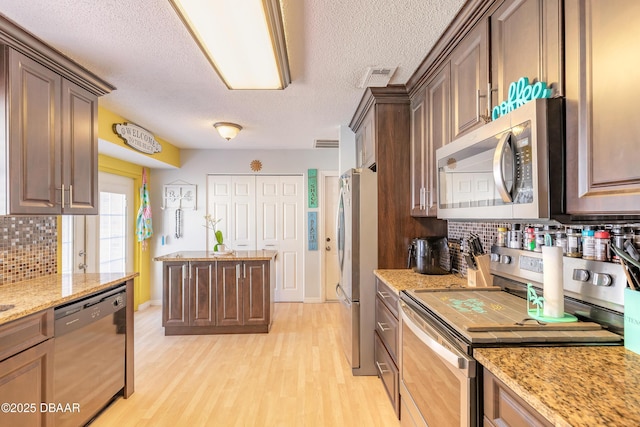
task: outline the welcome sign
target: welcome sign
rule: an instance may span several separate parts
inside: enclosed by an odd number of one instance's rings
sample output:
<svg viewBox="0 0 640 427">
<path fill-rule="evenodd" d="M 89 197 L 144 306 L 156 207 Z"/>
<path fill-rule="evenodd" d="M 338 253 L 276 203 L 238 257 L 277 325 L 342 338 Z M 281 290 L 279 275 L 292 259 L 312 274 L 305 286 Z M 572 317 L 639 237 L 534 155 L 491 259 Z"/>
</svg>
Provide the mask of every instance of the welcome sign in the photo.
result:
<svg viewBox="0 0 640 427">
<path fill-rule="evenodd" d="M 135 149 L 143 153 L 152 154 L 161 152 L 162 148 L 160 144 L 155 139 L 154 135 L 142 127 L 129 123 L 113 123 L 113 130 L 119 137 L 123 139 L 126 144 Z"/>
</svg>

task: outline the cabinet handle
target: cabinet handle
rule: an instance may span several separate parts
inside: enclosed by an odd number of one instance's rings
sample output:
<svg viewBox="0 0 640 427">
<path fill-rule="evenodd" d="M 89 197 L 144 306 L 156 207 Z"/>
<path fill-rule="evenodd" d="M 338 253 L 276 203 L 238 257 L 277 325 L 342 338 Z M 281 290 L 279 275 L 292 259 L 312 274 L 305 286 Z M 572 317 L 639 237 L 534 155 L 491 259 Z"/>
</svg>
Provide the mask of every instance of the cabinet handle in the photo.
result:
<svg viewBox="0 0 640 427">
<path fill-rule="evenodd" d="M 386 327 L 384 326 L 389 324 L 378 322 L 377 323 L 377 324 L 380 330 L 383 332 L 390 330 L 392 328 L 384 328 Z"/>
<path fill-rule="evenodd" d="M 62 208 L 64 208 L 65 192 L 65 186 L 63 183 L 60 189 L 61 191 L 61 203 L 60 203 Z"/>
<path fill-rule="evenodd" d="M 424 194 L 425 188 L 421 186 L 419 196 L 419 200 L 420 210 L 423 210 L 425 202 L 424 201 Z"/>
<path fill-rule="evenodd" d="M 488 117 L 492 117 L 492 85 L 490 81 L 487 86 L 487 113 Z"/>
<path fill-rule="evenodd" d="M 246 264 L 243 264 L 243 278 L 246 279 Z"/>
<path fill-rule="evenodd" d="M 433 207 L 432 193 L 433 193 L 432 191 L 428 190 L 425 189 L 425 210 L 426 210 L 428 206 L 429 209 Z M 429 198 L 429 202 L 427 206 L 427 194 L 429 195 L 428 200 Z"/>
<path fill-rule="evenodd" d="M 378 291 L 377 294 L 383 299 L 387 299 L 389 296 L 390 295 L 386 292 Z"/>
<path fill-rule="evenodd" d="M 69 200 L 68 207 L 72 208 L 73 206 L 73 186 L 71 183 L 69 186 Z"/>
<path fill-rule="evenodd" d="M 186 281 L 186 265 L 182 265 L 182 278 L 183 282 Z"/>
<path fill-rule="evenodd" d="M 384 374 L 390 372 L 388 369 L 384 369 L 383 370 L 382 365 L 387 366 L 387 364 L 385 363 L 381 363 L 376 361 L 376 364 L 381 374 Z"/>
<path fill-rule="evenodd" d="M 480 102 L 481 94 L 480 96 L 480 91 L 478 88 L 476 96 L 476 122 L 479 122 L 480 120 Z"/>
<path fill-rule="evenodd" d="M 237 287 L 239 282 L 240 276 L 240 263 L 239 263 L 237 264 L 236 265 L 236 287 Z"/>
</svg>

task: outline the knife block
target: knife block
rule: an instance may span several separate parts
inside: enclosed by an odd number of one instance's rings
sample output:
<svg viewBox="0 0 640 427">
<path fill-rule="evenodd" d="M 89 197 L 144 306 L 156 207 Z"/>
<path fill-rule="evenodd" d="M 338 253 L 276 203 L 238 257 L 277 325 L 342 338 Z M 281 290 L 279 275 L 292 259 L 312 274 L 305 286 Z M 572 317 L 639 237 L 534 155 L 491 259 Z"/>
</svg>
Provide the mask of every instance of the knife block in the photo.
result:
<svg viewBox="0 0 640 427">
<path fill-rule="evenodd" d="M 468 286 L 471 287 L 484 287 L 493 286 L 493 277 L 490 272 L 490 255 L 488 254 L 474 256 L 477 264 L 478 269 L 467 268 Z"/>
</svg>

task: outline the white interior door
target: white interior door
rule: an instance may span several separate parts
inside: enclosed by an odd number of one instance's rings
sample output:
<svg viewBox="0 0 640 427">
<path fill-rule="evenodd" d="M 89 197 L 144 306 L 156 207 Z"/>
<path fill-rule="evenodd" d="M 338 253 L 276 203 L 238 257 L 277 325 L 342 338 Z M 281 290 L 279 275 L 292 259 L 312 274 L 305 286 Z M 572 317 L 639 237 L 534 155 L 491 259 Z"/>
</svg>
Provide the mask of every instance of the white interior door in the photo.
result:
<svg viewBox="0 0 640 427">
<path fill-rule="evenodd" d="M 232 199 L 230 225 L 232 249 L 241 250 L 256 250 L 256 224 L 255 220 L 256 216 L 255 181 L 255 176 L 231 176 L 232 194 Z"/>
<path fill-rule="evenodd" d="M 337 297 L 335 289 L 340 279 L 336 233 L 336 225 L 339 191 L 338 177 L 337 174 L 333 175 L 325 174 L 322 182 L 323 186 L 322 201 L 323 199 L 323 224 L 321 240 L 323 253 L 322 260 L 322 269 L 325 299 L 328 301 L 337 301 Z"/>
<path fill-rule="evenodd" d="M 236 248 L 233 246 L 230 232 L 232 204 L 232 176 L 227 176 L 209 175 L 207 182 L 207 214 L 211 215 L 216 220 L 220 220 L 216 225 L 216 229 L 221 231 L 223 234 L 224 243 L 234 250 Z M 207 229 L 207 251 L 213 251 L 213 234 L 212 230 Z"/>
<path fill-rule="evenodd" d="M 257 232 L 257 249 L 278 250 L 278 255 L 274 264 L 276 272 L 275 301 L 281 302 L 303 301 L 304 295 L 303 275 L 304 233 L 303 221 L 304 213 L 304 189 L 302 176 L 256 176 Z"/>
</svg>

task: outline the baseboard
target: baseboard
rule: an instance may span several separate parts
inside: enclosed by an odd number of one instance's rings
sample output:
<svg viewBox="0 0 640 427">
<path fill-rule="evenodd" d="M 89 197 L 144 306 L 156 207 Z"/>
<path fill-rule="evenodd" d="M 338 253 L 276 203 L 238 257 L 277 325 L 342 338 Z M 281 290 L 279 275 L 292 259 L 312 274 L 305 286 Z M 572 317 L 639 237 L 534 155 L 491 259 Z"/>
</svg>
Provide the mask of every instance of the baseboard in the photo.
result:
<svg viewBox="0 0 640 427">
<path fill-rule="evenodd" d="M 305 298 L 303 302 L 306 303 L 322 303 L 325 301 L 320 297 L 313 297 L 311 298 Z"/>
<path fill-rule="evenodd" d="M 150 301 L 147 301 L 138 305 L 138 311 L 141 311 L 146 309 L 150 307 L 151 304 Z"/>
<path fill-rule="evenodd" d="M 151 306 L 162 306 L 162 300 L 150 300 L 147 302 L 149 302 Z"/>
</svg>

